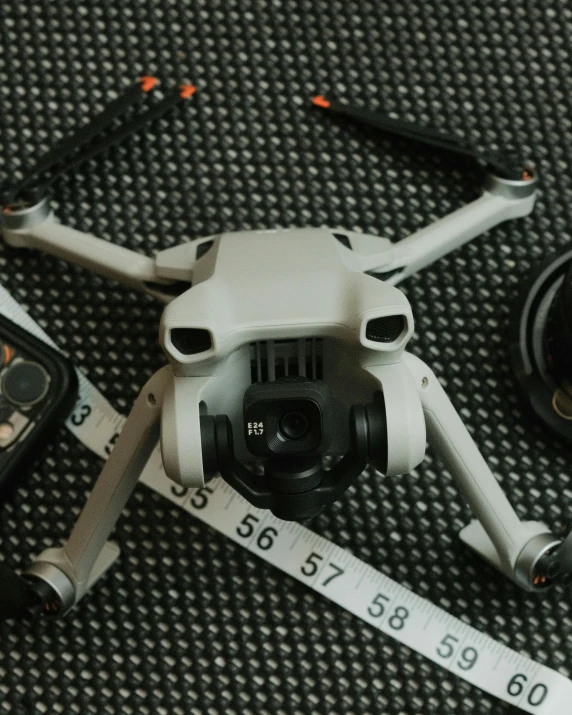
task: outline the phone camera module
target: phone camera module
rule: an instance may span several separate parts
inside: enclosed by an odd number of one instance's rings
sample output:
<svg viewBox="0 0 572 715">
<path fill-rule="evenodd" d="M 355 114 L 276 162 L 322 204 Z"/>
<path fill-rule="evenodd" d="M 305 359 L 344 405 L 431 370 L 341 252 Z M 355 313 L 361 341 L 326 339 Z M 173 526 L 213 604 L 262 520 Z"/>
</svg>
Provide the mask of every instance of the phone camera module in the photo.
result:
<svg viewBox="0 0 572 715">
<path fill-rule="evenodd" d="M 38 363 L 30 361 L 20 361 L 10 366 L 3 376 L 1 384 L 2 393 L 11 402 L 17 405 L 24 406 L 29 406 L 38 402 L 45 396 L 48 391 L 50 379 L 48 374 L 44 368 Z"/>
</svg>

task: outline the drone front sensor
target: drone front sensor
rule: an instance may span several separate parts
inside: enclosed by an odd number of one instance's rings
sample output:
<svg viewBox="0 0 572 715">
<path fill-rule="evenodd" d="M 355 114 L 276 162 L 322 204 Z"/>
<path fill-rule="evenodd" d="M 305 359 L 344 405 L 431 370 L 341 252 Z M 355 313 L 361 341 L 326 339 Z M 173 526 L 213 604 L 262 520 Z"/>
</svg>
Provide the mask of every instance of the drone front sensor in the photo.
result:
<svg viewBox="0 0 572 715">
<path fill-rule="evenodd" d="M 181 355 L 186 356 L 195 355 L 207 352 L 212 349 L 212 339 L 208 330 L 197 328 L 190 328 L 183 327 L 179 328 L 172 328 L 169 332 L 169 339 L 171 344 Z"/>
<path fill-rule="evenodd" d="M 374 342 L 387 343 L 393 343 L 400 337 L 406 328 L 406 318 L 402 315 L 394 315 L 390 316 L 385 316 L 369 320 L 366 325 L 366 338 Z"/>
</svg>

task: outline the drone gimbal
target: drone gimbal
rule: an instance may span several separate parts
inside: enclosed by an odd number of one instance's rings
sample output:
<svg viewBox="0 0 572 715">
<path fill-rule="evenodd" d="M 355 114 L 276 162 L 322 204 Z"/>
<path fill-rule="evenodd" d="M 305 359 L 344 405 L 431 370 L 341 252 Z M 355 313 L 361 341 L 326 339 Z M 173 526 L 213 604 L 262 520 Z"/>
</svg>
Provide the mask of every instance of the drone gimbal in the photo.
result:
<svg viewBox="0 0 572 715">
<path fill-rule="evenodd" d="M 521 164 L 516 177 L 488 164 L 481 197 L 396 244 L 377 236 L 327 229 L 261 230 L 208 236 L 161 251 L 152 259 L 57 223 L 45 198 L 6 206 L 1 216 L 4 241 L 14 247 L 37 248 L 155 296 L 166 304 L 160 327 L 160 341 L 169 363 L 155 374 L 143 388 L 65 546 L 40 553 L 23 578 L 15 577 L 12 605 L 4 603 L 4 616 L 22 613 L 22 603 L 40 603 L 48 611 L 65 612 L 75 604 L 118 557 L 118 547 L 107 540 L 159 439 L 165 472 L 177 484 L 190 488 L 202 487 L 217 473 L 255 506 L 270 509 L 279 517 L 292 520 L 307 519 L 341 496 L 369 464 L 386 475 L 407 474 L 425 458 L 426 437 L 440 455 L 478 519 L 461 531 L 463 541 L 528 592 L 549 587 L 559 572 L 572 571 L 572 537 L 563 543 L 542 523 L 520 521 L 433 372 L 425 363 L 405 350 L 414 328 L 411 305 L 395 284 L 502 221 L 528 215 L 534 206 L 538 181 L 531 168 Z"/>
</svg>

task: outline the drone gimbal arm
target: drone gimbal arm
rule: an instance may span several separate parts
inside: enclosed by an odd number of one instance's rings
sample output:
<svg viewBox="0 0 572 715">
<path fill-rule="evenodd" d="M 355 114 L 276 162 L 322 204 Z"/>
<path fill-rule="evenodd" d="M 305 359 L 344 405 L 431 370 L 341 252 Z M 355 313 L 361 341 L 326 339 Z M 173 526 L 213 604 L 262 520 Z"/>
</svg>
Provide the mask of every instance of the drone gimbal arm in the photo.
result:
<svg viewBox="0 0 572 715">
<path fill-rule="evenodd" d="M 408 237 L 392 245 L 386 239 L 377 239 L 384 242 L 383 250 L 377 249 L 371 236 L 355 233 L 349 234 L 353 252 L 345 258 L 355 269 L 377 275 L 388 283 L 394 285 L 503 221 L 528 215 L 532 211 L 537 193 L 537 178 L 533 177 L 519 181 L 504 179 L 487 173 L 482 196 L 456 211 L 417 231 Z"/>
<path fill-rule="evenodd" d="M 560 546 L 561 540 L 552 535 L 546 525 L 535 522 L 521 522 L 433 372 L 421 360 L 408 353 L 404 353 L 404 360 L 418 387 L 426 422 L 429 441 L 447 465 L 461 492 L 475 513 L 478 519 L 461 531 L 461 539 L 499 570 L 529 592 L 546 584 L 539 566 L 542 558 L 551 554 Z"/>
</svg>

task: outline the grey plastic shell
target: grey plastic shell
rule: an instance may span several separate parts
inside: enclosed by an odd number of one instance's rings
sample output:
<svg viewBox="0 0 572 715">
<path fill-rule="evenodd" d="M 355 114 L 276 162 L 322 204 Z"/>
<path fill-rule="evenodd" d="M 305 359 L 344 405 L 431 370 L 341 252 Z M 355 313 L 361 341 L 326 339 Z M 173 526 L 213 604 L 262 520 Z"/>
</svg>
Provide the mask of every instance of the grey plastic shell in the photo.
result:
<svg viewBox="0 0 572 715">
<path fill-rule="evenodd" d="M 347 407 L 366 399 L 378 388 L 384 392 L 389 428 L 388 474 L 406 474 L 423 460 L 426 437 L 445 461 L 455 481 L 479 520 L 463 530 L 463 539 L 509 577 L 531 591 L 530 564 L 536 563 L 535 548 L 544 549 L 551 538 L 545 525 L 520 521 L 434 374 L 422 361 L 404 351 L 414 329 L 413 312 L 404 294 L 392 285 L 505 219 L 528 215 L 538 193 L 536 179 L 513 183 L 489 175 L 482 197 L 394 245 L 383 238 L 345 231 L 352 249 L 339 242 L 331 229 L 283 229 L 222 234 L 161 251 L 154 260 L 58 224 L 44 204 L 19 216 L 2 217 L 3 238 L 12 246 L 38 248 L 149 293 L 168 303 L 161 319 L 160 340 L 170 364 L 155 374 L 143 389 L 67 543 L 62 549 L 50 549 L 39 556 L 31 571 L 57 586 L 66 609 L 78 601 L 118 554 L 107 540 L 159 437 L 167 476 L 186 488 L 204 485 L 199 418 L 202 410 L 228 415 L 236 428 L 240 428 L 242 398 L 250 382 L 250 345 L 259 341 L 322 339 L 327 350 L 323 364 L 330 387 Z M 366 327 L 371 318 L 403 315 L 404 331 L 389 345 L 368 339 Z M 202 330 L 210 336 L 202 352 L 181 350 L 182 342 L 172 340 L 173 330 Z M 193 287 L 174 297 L 161 287 L 178 280 Z M 238 456 L 249 457 L 239 437 L 237 443 Z M 383 282 L 365 273 L 391 273 Z"/>
</svg>

